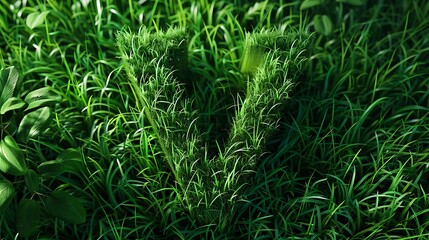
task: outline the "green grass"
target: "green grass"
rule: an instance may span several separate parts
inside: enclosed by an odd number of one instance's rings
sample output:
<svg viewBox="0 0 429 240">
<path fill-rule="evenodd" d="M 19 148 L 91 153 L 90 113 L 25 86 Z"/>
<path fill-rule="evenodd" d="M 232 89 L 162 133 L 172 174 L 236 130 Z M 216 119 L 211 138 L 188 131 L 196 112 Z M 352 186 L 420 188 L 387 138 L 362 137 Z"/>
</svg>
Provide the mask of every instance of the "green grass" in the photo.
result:
<svg viewBox="0 0 429 240">
<path fill-rule="evenodd" d="M 75 225 L 53 218 L 44 218 L 33 238 L 68 239 L 385 239 L 426 239 L 429 231 L 428 165 L 429 151 L 429 4 L 424 1 L 368 1 L 359 7 L 331 1 L 324 6 L 300 11 L 301 1 L 188 1 L 89 1 L 19 1 L 13 4 L 0 0 L 0 68 L 16 65 L 23 79 L 22 94 L 48 85 L 63 98 L 54 108 L 55 120 L 45 134 L 25 145 L 27 159 L 35 164 L 50 160 L 66 148 L 80 148 L 85 158 L 85 168 L 79 176 L 62 174 L 44 183 L 46 190 L 61 189 L 77 197 L 87 210 L 86 223 Z M 231 133 L 248 127 L 236 125 L 240 118 L 251 121 L 257 119 L 258 105 L 251 102 L 252 80 L 258 79 L 253 66 L 270 71 L 280 64 L 290 48 L 287 42 L 285 51 L 260 59 L 261 51 L 249 52 L 249 34 L 284 27 L 286 36 L 289 28 L 305 33 L 315 31 L 311 21 L 316 14 L 328 14 L 333 23 L 332 35 L 325 36 L 313 32 L 305 54 L 309 58 L 298 66 L 300 74 L 290 76 L 292 85 L 278 96 L 282 103 L 274 118 L 281 120 L 269 126 L 271 134 L 231 139 Z M 140 72 L 131 72 L 121 60 L 124 53 L 117 33 L 141 34 L 143 38 L 155 33 L 165 32 L 173 27 L 185 30 L 186 42 L 175 54 L 187 60 L 187 64 L 172 58 L 160 65 L 152 64 L 147 76 L 163 74 L 163 79 L 178 79 L 167 88 L 178 102 L 177 107 L 187 109 L 183 114 L 191 119 L 198 118 L 190 133 L 193 144 L 153 126 L 172 126 L 175 119 L 169 111 L 151 120 L 148 105 L 162 106 L 153 101 L 144 102 L 146 88 L 139 84 L 131 84 L 129 76 L 140 76 Z M 234 158 L 238 155 L 223 155 L 230 146 L 248 150 L 249 141 L 261 148 L 255 158 L 241 171 L 215 160 Z M 0 239 L 14 239 L 17 234 L 14 214 L 20 198 L 28 195 L 27 189 L 17 189 L 16 198 L 0 218 Z M 216 184 L 210 173 L 224 165 L 225 174 L 246 172 L 245 181 L 227 189 L 222 186 L 230 182 L 219 177 L 218 188 L 207 187 Z M 26 27 L 26 16 L 37 11 L 49 11 L 44 24 L 33 29 Z M 214 206 L 204 202 L 214 197 L 223 196 Z M 246 101 L 251 105 L 250 112 L 239 111 Z M 227 201 L 244 184 L 240 197 Z M 194 194 L 186 190 L 192 176 Z M 9 175 L 0 173 L 0 179 L 16 180 Z M 194 162 L 199 157 L 215 165 Z M 286 65 L 288 75 L 295 70 L 295 66 Z M 179 66 L 177 72 L 171 73 L 170 66 Z M 136 48 L 142 49 L 146 43 L 140 42 Z M 263 122 L 273 122 L 268 116 Z M 177 128 L 189 125 L 185 121 Z M 141 71 L 145 64 L 134 70 Z M 173 149 L 178 143 L 181 150 Z"/>
</svg>

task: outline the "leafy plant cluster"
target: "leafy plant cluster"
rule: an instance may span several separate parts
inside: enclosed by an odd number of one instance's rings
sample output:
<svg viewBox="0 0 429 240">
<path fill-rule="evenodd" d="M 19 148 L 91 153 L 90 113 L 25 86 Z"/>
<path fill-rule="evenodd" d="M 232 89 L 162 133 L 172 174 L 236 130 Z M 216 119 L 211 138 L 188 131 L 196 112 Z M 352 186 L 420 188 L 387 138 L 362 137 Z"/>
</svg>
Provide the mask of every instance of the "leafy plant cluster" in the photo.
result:
<svg viewBox="0 0 429 240">
<path fill-rule="evenodd" d="M 0 202 L 3 207 L 0 216 L 0 239 L 59 239 L 426 239 L 428 230 L 427 180 L 429 91 L 428 86 L 429 4 L 425 1 L 333 1 L 307 0 L 285 1 L 209 1 L 205 0 L 113 1 L 46 1 L 32 0 L 11 2 L 0 0 L 1 137 Z M 312 39 L 299 33 L 315 32 Z"/>
<path fill-rule="evenodd" d="M 349 12 L 345 12 L 345 8 L 343 4 L 354 6 L 361 6 L 366 2 L 363 0 L 337 0 L 333 1 L 325 0 L 306 0 L 301 3 L 300 8 L 301 11 L 305 11 L 312 8 L 315 9 L 323 9 L 325 12 L 325 14 L 320 14 L 321 12 L 313 16 L 313 20 L 311 22 L 314 26 L 315 31 L 326 36 L 331 35 L 333 30 L 333 25 L 331 17 L 328 15 L 334 15 L 337 26 L 344 22 L 347 18 L 354 17 Z M 333 11 L 336 14 L 332 14 Z M 329 14 L 327 13 L 332 12 Z"/>
<path fill-rule="evenodd" d="M 53 118 L 50 106 L 60 102 L 61 98 L 48 87 L 40 88 L 25 94 L 24 101 L 20 97 L 21 79 L 15 67 L 0 70 L 0 86 L 2 90 L 0 98 L 1 112 L 0 170 L 3 174 L 16 177 L 11 181 L 6 177 L 0 181 L 0 209 L 3 214 L 17 195 L 14 188 L 20 189 L 22 196 L 15 210 L 16 228 L 19 234 L 24 237 L 29 237 L 37 228 L 41 224 L 42 208 L 53 217 L 57 217 L 65 221 L 76 224 L 85 222 L 85 210 L 76 198 L 71 196 L 66 192 L 59 189 L 49 192 L 49 184 L 44 186 L 50 177 L 54 177 L 64 172 L 69 172 L 78 174 L 82 167 L 82 157 L 78 149 L 68 149 L 59 154 L 55 160 L 45 161 L 35 167 L 36 160 L 29 158 L 26 152 L 32 151 L 25 146 L 32 140 L 37 139 L 49 126 Z"/>
</svg>

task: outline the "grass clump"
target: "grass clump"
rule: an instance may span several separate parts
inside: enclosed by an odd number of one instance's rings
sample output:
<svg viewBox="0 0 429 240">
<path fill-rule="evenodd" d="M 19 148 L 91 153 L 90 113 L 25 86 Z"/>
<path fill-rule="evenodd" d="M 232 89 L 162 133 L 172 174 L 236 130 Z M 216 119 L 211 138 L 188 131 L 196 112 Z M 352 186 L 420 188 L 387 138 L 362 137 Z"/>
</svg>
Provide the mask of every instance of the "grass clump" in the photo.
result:
<svg viewBox="0 0 429 240">
<path fill-rule="evenodd" d="M 137 109 L 145 112 L 145 116 L 154 130 L 164 154 L 166 161 L 174 175 L 180 189 L 185 190 L 185 185 L 191 178 L 191 165 L 199 160 L 192 156 L 200 156 L 200 135 L 195 123 L 196 114 L 191 107 L 191 101 L 184 100 L 184 88 L 173 75 L 174 71 L 181 66 L 171 66 L 173 59 L 187 59 L 187 44 L 185 31 L 180 29 L 171 29 L 164 33 L 160 32 L 152 34 L 144 28 L 137 34 L 123 32 L 118 34 L 118 42 L 134 94 L 137 99 Z"/>
<path fill-rule="evenodd" d="M 248 76 L 247 91 L 243 98 L 239 98 L 239 102 L 227 143 L 223 152 L 218 159 L 214 160 L 214 169 L 223 169 L 219 172 L 213 171 L 213 176 L 218 183 L 218 195 L 223 194 L 220 205 L 214 204 L 215 207 L 233 205 L 244 198 L 241 195 L 251 182 L 251 174 L 266 151 L 265 147 L 268 140 L 276 128 L 281 117 L 281 113 L 295 80 L 299 75 L 299 71 L 305 59 L 304 53 L 310 41 L 309 36 L 298 37 L 301 33 L 292 30 L 276 29 L 274 30 L 266 30 L 256 33 L 249 34 L 244 43 L 245 53 L 243 68 L 249 68 L 246 57 L 255 58 L 262 58 L 262 64 L 255 69 L 252 76 Z M 235 213 L 229 209 L 225 212 Z M 266 41 L 267 37 L 271 40 Z"/>
<path fill-rule="evenodd" d="M 303 53 L 309 41 L 309 36 L 302 36 L 291 28 L 287 34 L 284 29 L 266 30 L 256 34 L 249 34 L 244 44 L 246 53 L 250 55 L 257 51 L 264 64 L 255 68 L 253 76 L 248 79 L 248 91 L 238 107 L 226 147 L 220 146 L 219 157 L 209 158 L 208 148 L 203 149 L 200 131 L 197 127 L 197 113 L 191 111 L 190 101 L 183 98 L 184 89 L 173 76 L 173 72 L 183 67 L 183 63 L 179 66 L 171 65 L 171 58 L 186 58 L 186 36 L 183 30 L 171 29 L 164 33 L 160 32 L 152 34 L 143 28 L 137 35 L 124 32 L 118 34 L 118 42 L 134 93 L 141 103 L 148 119 L 157 134 L 166 159 L 182 192 L 185 206 L 196 219 L 203 225 L 215 223 L 222 229 L 226 227 L 234 213 L 233 209 L 239 200 L 243 200 L 243 194 L 249 178 L 247 175 L 253 171 L 258 160 L 262 157 L 266 140 L 276 127 L 280 117 L 280 110 L 288 96 L 293 80 L 296 76 L 304 58 Z M 180 50 L 183 56 L 177 55 Z"/>
</svg>

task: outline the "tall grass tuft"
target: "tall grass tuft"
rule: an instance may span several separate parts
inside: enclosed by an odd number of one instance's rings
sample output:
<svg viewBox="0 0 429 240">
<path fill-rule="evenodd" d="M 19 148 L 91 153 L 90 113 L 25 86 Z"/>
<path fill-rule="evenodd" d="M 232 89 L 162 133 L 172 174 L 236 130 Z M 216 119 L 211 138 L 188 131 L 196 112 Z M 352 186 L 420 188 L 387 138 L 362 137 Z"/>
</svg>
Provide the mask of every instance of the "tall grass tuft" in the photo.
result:
<svg viewBox="0 0 429 240">
<path fill-rule="evenodd" d="M 184 86 L 177 79 L 176 73 L 185 74 L 187 58 L 187 45 L 186 34 L 183 29 L 170 29 L 165 32 L 150 33 L 146 28 L 141 28 L 137 34 L 123 31 L 117 35 L 117 41 L 125 66 L 137 105 L 137 109 L 145 113 L 145 116 L 157 135 L 159 144 L 164 154 L 165 160 L 175 177 L 176 182 L 184 197 L 183 201 L 187 202 L 186 194 L 187 184 L 192 181 L 192 175 L 195 171 L 193 166 L 198 162 L 203 154 L 201 146 L 201 137 L 196 124 L 197 114 L 192 108 L 192 101 L 184 98 Z"/>
<path fill-rule="evenodd" d="M 187 39 L 184 29 L 170 29 L 165 32 L 150 33 L 145 27 L 136 34 L 124 31 L 118 34 L 118 43 L 138 106 L 145 114 L 157 134 L 167 162 L 182 192 L 183 201 L 192 216 L 201 224 L 214 224 L 223 230 L 230 222 L 237 203 L 244 200 L 243 195 L 256 165 L 265 152 L 264 148 L 267 139 L 277 127 L 281 111 L 293 85 L 294 78 L 298 76 L 305 58 L 304 54 L 310 40 L 309 35 L 284 27 L 271 30 L 263 30 L 256 33 L 248 34 L 244 42 L 244 53 L 242 67 L 244 74 L 248 77 L 247 92 L 244 97 L 237 97 L 238 104 L 232 128 L 227 142 L 217 156 L 211 158 L 207 147 L 203 147 L 201 132 L 196 125 L 198 113 L 191 108 L 192 99 L 185 99 L 183 85 L 179 83 L 174 74 L 176 71 L 183 74 L 186 62 L 186 47 Z M 257 59 L 258 64 L 249 63 L 248 59 Z"/>
<path fill-rule="evenodd" d="M 265 29 L 258 32 L 248 33 L 245 40 L 241 68 L 243 72 L 248 78 L 247 91 L 244 97 L 238 97 L 238 103 L 236 107 L 236 112 L 226 145 L 223 152 L 216 158 L 210 160 L 209 164 L 211 171 L 206 177 L 208 182 L 213 182 L 212 191 L 205 195 L 205 201 L 203 205 L 198 207 L 215 214 L 208 214 L 202 217 L 206 223 L 211 223 L 215 219 L 223 219 L 218 223 L 226 225 L 230 223 L 229 218 L 233 217 L 239 202 L 245 201 L 244 194 L 249 186 L 256 167 L 266 152 L 265 148 L 267 139 L 273 134 L 277 126 L 295 80 L 299 75 L 306 57 L 305 53 L 311 41 L 310 35 L 291 28 L 282 27 L 277 29 Z"/>
</svg>

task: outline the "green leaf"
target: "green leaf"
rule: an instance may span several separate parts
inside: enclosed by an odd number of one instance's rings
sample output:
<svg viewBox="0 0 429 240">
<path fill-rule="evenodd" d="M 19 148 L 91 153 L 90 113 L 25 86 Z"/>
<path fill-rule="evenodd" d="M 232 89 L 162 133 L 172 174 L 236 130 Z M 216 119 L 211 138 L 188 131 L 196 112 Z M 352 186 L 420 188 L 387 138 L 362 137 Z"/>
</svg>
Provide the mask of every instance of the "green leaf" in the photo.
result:
<svg viewBox="0 0 429 240">
<path fill-rule="evenodd" d="M 0 213 L 3 213 L 4 211 L 9 205 L 13 197 L 14 193 L 15 193 L 14 188 L 11 182 L 6 180 L 0 180 Z"/>
<path fill-rule="evenodd" d="M 24 156 L 23 152 L 12 137 L 8 135 L 4 139 L 0 141 L 0 169 L 2 172 L 16 176 L 20 176 L 25 175 L 28 169 L 24 161 Z"/>
<path fill-rule="evenodd" d="M 250 73 L 254 71 L 263 64 L 265 57 L 263 50 L 259 49 L 246 49 L 243 55 L 241 63 L 241 72 L 246 74 Z"/>
<path fill-rule="evenodd" d="M 364 0 L 336 0 L 336 2 L 343 3 L 351 4 L 352 5 L 356 6 L 360 6 L 364 4 Z"/>
<path fill-rule="evenodd" d="M 8 99 L 7 99 L 5 103 L 1 106 L 0 114 L 2 114 L 2 115 L 9 111 L 10 111 L 23 108 L 26 104 L 24 101 L 16 97 L 12 97 Z"/>
<path fill-rule="evenodd" d="M 30 169 L 31 170 L 28 170 L 26 174 L 24 179 L 27 187 L 30 192 L 36 192 L 39 190 L 40 186 L 39 176 L 34 170 Z"/>
<path fill-rule="evenodd" d="M 79 150 L 70 148 L 64 151 L 60 154 L 57 156 L 56 161 L 57 161 L 63 164 L 63 167 L 65 171 L 75 173 L 79 173 L 83 166 L 83 157 L 80 151 Z"/>
<path fill-rule="evenodd" d="M 55 176 L 64 172 L 68 172 L 78 174 L 83 166 L 83 157 L 81 153 L 76 149 L 68 149 L 59 154 L 55 160 L 47 161 L 40 164 L 38 168 L 39 173 L 48 176 Z"/>
<path fill-rule="evenodd" d="M 45 11 L 41 12 L 35 12 L 28 15 L 26 19 L 26 25 L 31 29 L 33 29 L 42 25 L 45 20 L 46 16 L 48 15 L 49 11 Z"/>
<path fill-rule="evenodd" d="M 306 0 L 301 3 L 300 10 L 304 10 L 309 8 L 321 5 L 323 2 L 323 0 Z"/>
<path fill-rule="evenodd" d="M 1 126 L 3 127 L 2 132 L 5 133 L 9 133 L 7 134 L 13 136 L 16 134 L 18 127 L 19 121 L 21 120 L 21 116 L 20 118 L 19 114 L 6 113 L 5 115 L 1 116 L 0 117 L 3 122 L 3 123 Z"/>
<path fill-rule="evenodd" d="M 250 18 L 252 16 L 258 15 L 265 10 L 267 6 L 267 2 L 257 2 L 251 7 L 249 7 L 249 8 L 245 15 L 245 18 Z"/>
<path fill-rule="evenodd" d="M 62 163 L 56 160 L 50 160 L 52 161 L 48 161 L 41 163 L 38 167 L 38 172 L 46 176 L 55 176 L 64 172 L 64 168 Z"/>
<path fill-rule="evenodd" d="M 50 87 L 45 87 L 43 88 L 37 89 L 27 94 L 24 100 L 26 102 L 29 104 L 27 108 L 26 107 L 26 111 L 42 106 L 46 106 L 61 102 L 61 98 L 59 95 L 52 91 Z"/>
<path fill-rule="evenodd" d="M 330 35 L 332 32 L 333 26 L 331 21 L 329 17 L 325 15 L 316 15 L 313 20 L 314 26 L 316 31 L 326 36 Z"/>
<path fill-rule="evenodd" d="M 49 125 L 51 121 L 51 110 L 47 107 L 43 107 L 27 114 L 24 116 L 18 128 L 17 136 L 19 141 L 24 142 L 22 143 L 27 143 L 29 139 L 37 136 L 46 129 Z"/>
<path fill-rule="evenodd" d="M 49 213 L 53 216 L 70 223 L 76 224 L 80 224 L 85 222 L 86 218 L 86 211 L 82 204 L 80 203 L 78 199 L 61 190 L 53 191 L 46 200 L 46 207 Z"/>
<path fill-rule="evenodd" d="M 8 68 L 0 70 L 0 107 L 1 105 L 2 107 L 5 102 L 16 94 L 19 89 L 20 82 L 19 75 L 19 74 L 15 67 L 8 67 Z"/>
<path fill-rule="evenodd" d="M 22 199 L 17 208 L 16 217 L 16 223 L 17 229 L 21 237 L 25 238 L 29 237 L 36 231 L 38 226 L 40 223 L 40 205 L 37 201 L 29 199 Z"/>
</svg>

